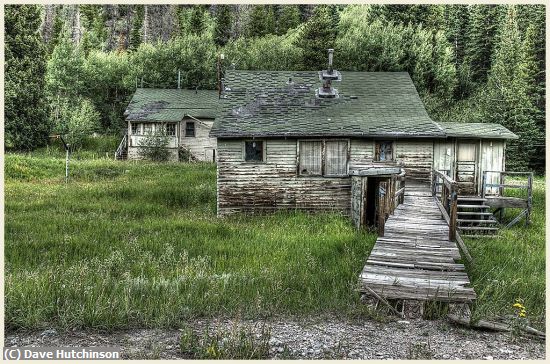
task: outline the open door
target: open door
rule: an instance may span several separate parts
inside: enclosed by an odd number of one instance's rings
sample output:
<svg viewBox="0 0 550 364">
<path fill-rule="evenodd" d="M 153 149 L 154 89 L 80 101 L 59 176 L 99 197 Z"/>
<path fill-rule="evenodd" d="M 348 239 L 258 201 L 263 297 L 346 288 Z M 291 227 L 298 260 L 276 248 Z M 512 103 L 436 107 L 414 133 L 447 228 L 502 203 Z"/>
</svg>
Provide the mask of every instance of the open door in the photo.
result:
<svg viewBox="0 0 550 364">
<path fill-rule="evenodd" d="M 471 141 L 458 141 L 457 150 L 457 158 L 456 175 L 455 179 L 459 185 L 459 194 L 469 194 L 471 195 L 476 194 L 477 168 L 477 151 L 478 143 Z"/>
</svg>

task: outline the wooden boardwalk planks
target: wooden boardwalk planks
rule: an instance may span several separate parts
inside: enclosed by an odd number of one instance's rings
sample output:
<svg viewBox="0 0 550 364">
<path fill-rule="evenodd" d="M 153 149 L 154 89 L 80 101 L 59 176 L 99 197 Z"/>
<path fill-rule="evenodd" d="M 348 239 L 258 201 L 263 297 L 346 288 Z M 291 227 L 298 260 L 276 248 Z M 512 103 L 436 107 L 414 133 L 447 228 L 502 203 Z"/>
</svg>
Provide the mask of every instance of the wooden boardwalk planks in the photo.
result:
<svg viewBox="0 0 550 364">
<path fill-rule="evenodd" d="M 450 302 L 469 302 L 477 298 L 473 288 L 469 287 L 470 283 L 463 264 L 455 262 L 461 258 L 456 244 L 448 239 L 448 227 L 431 195 L 430 186 L 423 184 L 409 184 L 406 189 L 404 201 L 386 221 L 384 235 L 378 238 L 360 276 L 361 286 L 366 286 L 383 298 L 394 299 L 434 300 Z"/>
</svg>

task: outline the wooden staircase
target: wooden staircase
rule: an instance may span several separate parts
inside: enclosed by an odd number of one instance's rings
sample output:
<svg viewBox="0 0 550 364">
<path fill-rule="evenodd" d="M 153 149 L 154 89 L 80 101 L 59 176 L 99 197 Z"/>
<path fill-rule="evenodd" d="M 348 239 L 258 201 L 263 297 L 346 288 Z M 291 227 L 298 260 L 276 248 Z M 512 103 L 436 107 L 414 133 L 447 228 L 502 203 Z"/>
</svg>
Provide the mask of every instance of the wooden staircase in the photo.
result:
<svg viewBox="0 0 550 364">
<path fill-rule="evenodd" d="M 124 160 L 128 159 L 128 134 L 125 134 L 115 153 L 115 160 Z"/>
<path fill-rule="evenodd" d="M 460 233 L 462 237 L 481 238 L 494 237 L 499 229 L 499 224 L 490 210 L 490 207 L 486 203 L 486 199 L 481 197 L 471 196 L 458 196 L 457 211 L 457 229 Z"/>
</svg>

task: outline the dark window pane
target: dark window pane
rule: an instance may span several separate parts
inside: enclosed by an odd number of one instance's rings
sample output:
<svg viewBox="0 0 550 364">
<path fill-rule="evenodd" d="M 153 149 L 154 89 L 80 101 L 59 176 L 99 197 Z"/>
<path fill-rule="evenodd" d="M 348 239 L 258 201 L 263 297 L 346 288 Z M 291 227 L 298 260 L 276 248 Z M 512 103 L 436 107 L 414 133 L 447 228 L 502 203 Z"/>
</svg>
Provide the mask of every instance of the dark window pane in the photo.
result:
<svg viewBox="0 0 550 364">
<path fill-rule="evenodd" d="M 166 134 L 169 136 L 175 136 L 176 134 L 176 124 L 172 123 L 168 123 L 166 126 Z"/>
<path fill-rule="evenodd" d="M 185 136 L 188 137 L 195 137 L 195 123 L 193 122 L 186 122 Z"/>
<path fill-rule="evenodd" d="M 393 159 L 393 142 L 391 141 L 381 141 L 376 143 L 375 160 L 380 161 L 392 161 Z"/>
<path fill-rule="evenodd" d="M 263 141 L 246 141 L 245 144 L 245 161 L 263 161 Z"/>
</svg>

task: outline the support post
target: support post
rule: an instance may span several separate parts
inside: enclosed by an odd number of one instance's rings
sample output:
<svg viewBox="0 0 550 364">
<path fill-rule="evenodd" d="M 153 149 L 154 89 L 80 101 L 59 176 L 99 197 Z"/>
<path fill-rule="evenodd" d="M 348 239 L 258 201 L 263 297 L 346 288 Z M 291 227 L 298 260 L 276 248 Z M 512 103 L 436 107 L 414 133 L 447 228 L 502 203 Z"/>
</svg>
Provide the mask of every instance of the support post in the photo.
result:
<svg viewBox="0 0 550 364">
<path fill-rule="evenodd" d="M 457 189 L 455 184 L 452 183 L 450 193 L 449 222 L 449 241 L 456 241 L 457 215 Z"/>
<path fill-rule="evenodd" d="M 529 226 L 530 222 L 530 216 L 532 205 L 532 192 L 533 178 L 533 174 L 531 171 L 528 176 L 527 195 L 528 193 L 527 200 L 527 209 L 526 213 L 525 222 L 526 226 Z"/>
<path fill-rule="evenodd" d="M 69 150 L 70 149 L 66 148 L 66 161 L 65 178 L 65 183 L 68 183 L 69 177 Z"/>
<path fill-rule="evenodd" d="M 380 182 L 379 184 L 378 199 L 378 235 L 380 236 L 384 236 L 385 217 L 385 195 L 387 191 L 387 182 Z"/>
<path fill-rule="evenodd" d="M 483 171 L 482 180 L 482 185 L 481 198 L 485 198 L 486 193 L 487 175 L 487 171 Z"/>
</svg>

